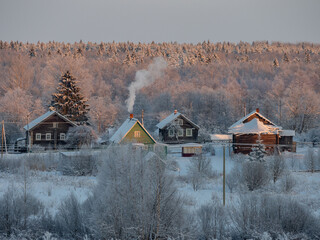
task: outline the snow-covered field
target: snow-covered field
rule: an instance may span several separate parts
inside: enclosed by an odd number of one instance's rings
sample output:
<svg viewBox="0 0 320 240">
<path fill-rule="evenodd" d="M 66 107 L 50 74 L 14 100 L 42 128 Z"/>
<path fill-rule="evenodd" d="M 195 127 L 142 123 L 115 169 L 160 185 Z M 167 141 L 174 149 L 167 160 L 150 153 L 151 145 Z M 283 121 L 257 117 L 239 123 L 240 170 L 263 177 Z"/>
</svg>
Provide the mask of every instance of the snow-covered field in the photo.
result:
<svg viewBox="0 0 320 240">
<path fill-rule="evenodd" d="M 81 202 L 85 201 L 92 191 L 97 181 L 96 177 L 88 176 L 83 176 L 79 177 L 73 176 L 65 176 L 61 173 L 57 171 L 29 171 L 26 182 L 20 173 L 15 173 L 0 172 L 0 198 L 10 187 L 23 192 L 26 183 L 27 192 L 31 193 L 40 200 L 49 211 L 54 214 L 63 200 L 73 192 Z M 181 155 L 178 151 L 179 147 L 177 146 L 170 149 L 172 153 L 168 155 L 168 159 L 174 160 L 177 164 L 178 170 L 172 172 L 176 177 L 179 190 L 186 198 L 187 205 L 195 209 L 202 205 L 211 201 L 213 197 L 222 201 L 223 187 L 223 179 L 222 175 L 223 169 L 223 150 L 222 146 L 215 146 L 215 156 L 211 156 L 209 153 L 205 155 L 210 158 L 215 177 L 208 179 L 201 189 L 194 191 L 190 182 L 187 176 L 190 163 L 190 158 L 181 157 Z M 316 215 L 320 216 L 320 172 L 311 173 L 304 171 L 304 156 L 307 150 L 306 148 L 298 148 L 296 153 L 284 153 L 285 158 L 288 171 L 290 171 L 297 183 L 291 192 L 286 193 L 308 205 Z M 229 154 L 229 150 L 226 146 L 226 173 L 228 174 L 234 166 L 238 164 Z M 226 206 L 237 197 L 239 193 L 234 190 L 232 194 L 226 185 Z M 266 189 L 261 190 L 272 194 L 279 194 L 279 182 L 275 184 L 269 184 Z"/>
</svg>

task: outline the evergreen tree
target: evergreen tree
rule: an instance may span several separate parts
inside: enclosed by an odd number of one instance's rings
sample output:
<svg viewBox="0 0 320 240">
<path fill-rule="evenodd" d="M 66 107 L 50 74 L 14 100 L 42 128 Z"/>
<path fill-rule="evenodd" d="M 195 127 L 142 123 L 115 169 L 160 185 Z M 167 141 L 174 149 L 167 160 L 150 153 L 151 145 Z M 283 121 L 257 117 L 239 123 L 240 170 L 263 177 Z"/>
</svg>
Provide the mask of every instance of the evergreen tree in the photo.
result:
<svg viewBox="0 0 320 240">
<path fill-rule="evenodd" d="M 262 142 L 260 134 L 257 141 L 257 146 L 256 146 L 252 148 L 252 152 L 249 153 L 249 161 L 265 162 L 264 157 L 266 153 L 264 144 Z"/>
<path fill-rule="evenodd" d="M 76 79 L 71 75 L 68 70 L 61 78 L 59 83 L 59 87 L 57 89 L 57 93 L 53 93 L 53 99 L 49 110 L 54 110 L 65 116 L 71 120 L 77 122 L 81 124 L 85 123 L 88 119 L 86 115 L 89 110 L 88 107 L 87 100 L 82 96 L 80 92 L 80 88 L 76 84 Z"/>
</svg>

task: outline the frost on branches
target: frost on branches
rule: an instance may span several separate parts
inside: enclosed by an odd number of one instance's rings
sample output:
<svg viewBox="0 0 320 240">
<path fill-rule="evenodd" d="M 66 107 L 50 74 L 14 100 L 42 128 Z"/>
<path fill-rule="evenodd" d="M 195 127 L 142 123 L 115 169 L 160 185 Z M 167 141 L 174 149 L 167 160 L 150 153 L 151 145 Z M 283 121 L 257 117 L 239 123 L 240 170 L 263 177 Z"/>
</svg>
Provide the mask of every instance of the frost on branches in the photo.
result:
<svg viewBox="0 0 320 240">
<path fill-rule="evenodd" d="M 77 85 L 76 79 L 71 75 L 68 70 L 61 78 L 57 89 L 57 93 L 53 93 L 53 99 L 51 104 L 50 109 L 56 111 L 65 116 L 71 120 L 77 122 L 81 124 L 86 123 L 88 119 L 86 115 L 89 110 L 89 106 L 86 102 L 88 101 L 80 94 L 80 89 Z"/>
<path fill-rule="evenodd" d="M 249 154 L 249 161 L 265 162 L 265 161 L 264 157 L 266 153 L 264 144 L 263 143 L 262 144 L 263 140 L 261 140 L 261 136 L 259 135 L 257 142 L 257 146 L 253 147 L 251 152 Z"/>
</svg>

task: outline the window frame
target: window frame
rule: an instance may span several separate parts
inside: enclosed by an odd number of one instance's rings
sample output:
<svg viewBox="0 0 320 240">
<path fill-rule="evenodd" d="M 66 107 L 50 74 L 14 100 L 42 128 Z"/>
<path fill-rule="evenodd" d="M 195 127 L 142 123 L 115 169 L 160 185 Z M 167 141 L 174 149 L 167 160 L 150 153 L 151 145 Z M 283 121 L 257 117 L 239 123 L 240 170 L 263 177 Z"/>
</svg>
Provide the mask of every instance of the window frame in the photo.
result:
<svg viewBox="0 0 320 240">
<path fill-rule="evenodd" d="M 179 118 L 178 121 L 178 125 L 182 126 L 183 124 L 183 119 Z"/>
<path fill-rule="evenodd" d="M 60 133 L 59 135 L 59 139 L 65 141 L 66 139 L 66 134 L 64 133 Z M 62 137 L 63 135 L 63 139 Z"/>
<path fill-rule="evenodd" d="M 51 135 L 53 134 L 49 133 L 46 133 L 46 139 L 45 137 L 46 141 L 51 141 L 52 140 Z M 49 137 L 48 138 L 48 136 L 49 136 Z"/>
<path fill-rule="evenodd" d="M 188 137 L 192 137 L 193 135 L 193 131 L 192 130 L 194 129 L 190 128 L 187 128 L 186 131 L 186 136 Z M 190 134 L 188 134 L 188 131 L 190 131 Z"/>
<path fill-rule="evenodd" d="M 174 137 L 175 136 L 175 132 L 174 129 L 169 129 L 168 134 L 169 137 Z M 171 135 L 171 133 L 172 133 L 172 134 Z"/>
<path fill-rule="evenodd" d="M 35 141 L 36 140 L 37 141 L 41 141 L 41 137 L 42 137 L 41 133 L 36 133 Z"/>
<path fill-rule="evenodd" d="M 178 129 L 178 137 L 183 137 L 184 135 L 184 129 Z M 182 133 L 182 134 L 179 133 L 183 132 Z"/>
</svg>

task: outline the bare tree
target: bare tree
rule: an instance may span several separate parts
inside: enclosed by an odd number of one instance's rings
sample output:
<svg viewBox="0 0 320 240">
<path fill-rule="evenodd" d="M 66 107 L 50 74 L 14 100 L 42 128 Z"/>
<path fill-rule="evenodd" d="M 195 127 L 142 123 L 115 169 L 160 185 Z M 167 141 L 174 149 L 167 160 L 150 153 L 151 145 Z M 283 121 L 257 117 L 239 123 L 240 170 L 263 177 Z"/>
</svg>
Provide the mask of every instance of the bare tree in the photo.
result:
<svg viewBox="0 0 320 240">
<path fill-rule="evenodd" d="M 284 159 L 281 155 L 277 154 L 272 155 L 268 161 L 270 172 L 272 174 L 273 182 L 275 183 L 284 172 L 285 170 L 285 163 Z"/>
</svg>

